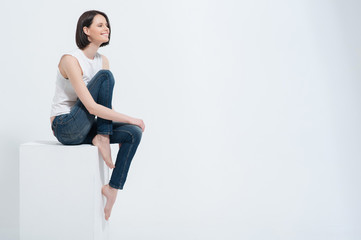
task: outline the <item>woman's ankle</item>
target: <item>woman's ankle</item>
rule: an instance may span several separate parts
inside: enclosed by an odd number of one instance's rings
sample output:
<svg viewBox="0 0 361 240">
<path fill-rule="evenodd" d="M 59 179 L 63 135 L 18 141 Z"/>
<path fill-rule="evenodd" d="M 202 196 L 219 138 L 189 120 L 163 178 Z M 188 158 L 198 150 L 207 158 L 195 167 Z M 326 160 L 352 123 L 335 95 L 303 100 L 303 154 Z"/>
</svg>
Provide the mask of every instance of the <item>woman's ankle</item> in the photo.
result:
<svg viewBox="0 0 361 240">
<path fill-rule="evenodd" d="M 111 187 L 108 183 L 106 186 L 113 192 L 118 192 L 118 189 L 116 188 Z"/>
</svg>

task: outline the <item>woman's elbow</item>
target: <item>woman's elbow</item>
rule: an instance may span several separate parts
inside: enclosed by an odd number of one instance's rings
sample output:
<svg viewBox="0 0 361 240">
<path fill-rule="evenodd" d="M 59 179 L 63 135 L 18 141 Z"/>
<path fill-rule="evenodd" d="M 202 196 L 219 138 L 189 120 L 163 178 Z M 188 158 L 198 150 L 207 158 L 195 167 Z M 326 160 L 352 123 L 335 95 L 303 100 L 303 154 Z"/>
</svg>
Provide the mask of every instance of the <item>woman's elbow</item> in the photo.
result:
<svg viewBox="0 0 361 240">
<path fill-rule="evenodd" d="M 97 115 L 97 104 L 95 103 L 93 104 L 92 104 L 88 106 L 86 106 L 86 108 L 90 114 L 95 115 Z"/>
</svg>

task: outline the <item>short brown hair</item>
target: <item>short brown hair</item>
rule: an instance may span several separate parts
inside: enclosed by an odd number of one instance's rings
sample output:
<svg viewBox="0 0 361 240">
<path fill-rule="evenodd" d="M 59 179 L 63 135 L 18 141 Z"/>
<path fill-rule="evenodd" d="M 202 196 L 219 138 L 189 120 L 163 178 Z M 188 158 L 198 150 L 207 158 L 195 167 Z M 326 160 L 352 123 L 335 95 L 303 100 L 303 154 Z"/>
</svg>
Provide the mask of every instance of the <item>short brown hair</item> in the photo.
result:
<svg viewBox="0 0 361 240">
<path fill-rule="evenodd" d="M 77 25 L 76 34 L 76 42 L 77 46 L 81 49 L 83 49 L 90 44 L 88 37 L 83 31 L 83 27 L 89 27 L 92 23 L 95 16 L 99 14 L 105 17 L 106 20 L 108 25 L 109 31 L 109 36 L 108 34 L 109 41 L 101 44 L 100 47 L 102 47 L 108 45 L 110 41 L 111 31 L 109 20 L 106 14 L 100 11 L 96 10 L 91 10 L 85 12 L 79 17 Z"/>
</svg>

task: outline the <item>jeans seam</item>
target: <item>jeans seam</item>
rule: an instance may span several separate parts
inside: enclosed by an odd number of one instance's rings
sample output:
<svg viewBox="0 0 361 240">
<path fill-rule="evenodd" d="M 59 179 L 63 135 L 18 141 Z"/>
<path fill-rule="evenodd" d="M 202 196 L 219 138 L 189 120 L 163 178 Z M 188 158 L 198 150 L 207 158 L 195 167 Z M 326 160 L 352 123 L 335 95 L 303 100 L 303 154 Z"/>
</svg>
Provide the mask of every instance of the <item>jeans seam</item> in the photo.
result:
<svg viewBox="0 0 361 240">
<path fill-rule="evenodd" d="M 132 138 L 132 142 L 130 143 L 134 144 L 134 138 L 133 134 L 129 131 L 125 130 L 113 130 L 113 132 L 125 132 L 129 134 Z"/>
<path fill-rule="evenodd" d="M 132 144 L 131 144 L 127 154 L 126 160 L 125 158 L 124 168 L 121 174 L 120 179 L 122 179 L 125 173 L 125 169 L 126 169 L 125 167 L 127 164 L 129 160 L 129 155 L 132 149 L 134 142 L 134 137 L 132 133 L 128 131 L 124 130 L 118 130 L 121 131 L 129 133 L 132 138 Z"/>
<path fill-rule="evenodd" d="M 126 166 L 128 162 L 129 155 L 133 147 L 133 144 L 131 144 L 129 149 L 128 154 L 125 161 L 124 165 Z M 125 168 L 124 168 L 121 174 L 120 179 L 122 179 L 125 173 Z"/>
</svg>

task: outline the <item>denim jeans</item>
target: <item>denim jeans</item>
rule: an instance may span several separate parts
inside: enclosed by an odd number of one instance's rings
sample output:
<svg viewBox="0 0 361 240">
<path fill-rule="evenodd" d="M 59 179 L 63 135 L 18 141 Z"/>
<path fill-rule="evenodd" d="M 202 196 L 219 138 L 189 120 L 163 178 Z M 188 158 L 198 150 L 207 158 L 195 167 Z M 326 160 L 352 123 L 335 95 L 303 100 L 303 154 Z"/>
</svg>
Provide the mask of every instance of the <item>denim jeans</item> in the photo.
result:
<svg viewBox="0 0 361 240">
<path fill-rule="evenodd" d="M 97 117 L 89 113 L 79 99 L 71 109 L 70 113 L 56 116 L 52 124 L 52 129 L 56 138 L 63 144 L 66 145 L 91 144 L 94 137 L 98 134 L 102 134 L 109 135 L 110 139 L 110 143 L 122 143 L 118 152 L 115 164 L 109 184 L 112 188 L 123 189 L 131 163 L 142 137 L 142 131 L 139 126 L 131 124 L 119 122 L 115 122 Z M 113 108 L 111 104 L 114 84 L 114 77 L 110 70 L 99 70 L 87 85 L 89 91 L 93 98 L 97 103 L 109 108 Z"/>
</svg>

